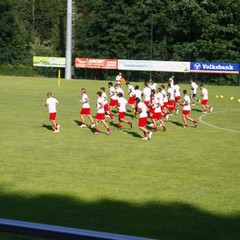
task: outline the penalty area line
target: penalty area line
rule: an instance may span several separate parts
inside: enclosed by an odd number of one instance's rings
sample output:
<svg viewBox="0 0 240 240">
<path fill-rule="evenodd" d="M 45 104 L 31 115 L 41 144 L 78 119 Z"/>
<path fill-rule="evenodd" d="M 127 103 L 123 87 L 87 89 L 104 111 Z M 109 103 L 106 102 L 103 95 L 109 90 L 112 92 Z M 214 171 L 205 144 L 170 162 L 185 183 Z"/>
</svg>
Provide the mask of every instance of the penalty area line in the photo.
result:
<svg viewBox="0 0 240 240">
<path fill-rule="evenodd" d="M 203 122 L 203 118 L 212 114 L 216 114 L 226 112 L 235 111 L 240 110 L 238 109 L 236 110 L 234 110 L 220 111 L 209 114 L 204 114 L 199 117 L 199 121 L 204 124 L 208 126 L 219 130 L 232 132 L 236 133 L 240 133 L 240 131 L 230 129 L 226 128 L 219 127 L 215 125 L 210 124 L 204 121 Z"/>
</svg>

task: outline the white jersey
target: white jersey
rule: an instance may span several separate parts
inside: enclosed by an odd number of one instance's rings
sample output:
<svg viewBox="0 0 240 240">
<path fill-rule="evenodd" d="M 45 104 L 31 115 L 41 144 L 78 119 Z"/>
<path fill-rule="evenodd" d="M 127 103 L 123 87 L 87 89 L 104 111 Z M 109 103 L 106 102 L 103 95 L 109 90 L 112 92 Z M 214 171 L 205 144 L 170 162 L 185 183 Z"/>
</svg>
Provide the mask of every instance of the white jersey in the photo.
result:
<svg viewBox="0 0 240 240">
<path fill-rule="evenodd" d="M 169 87 L 168 90 L 168 99 L 170 100 L 174 100 L 175 99 L 174 94 L 174 89 L 171 87 Z"/>
<path fill-rule="evenodd" d="M 169 101 L 168 100 L 168 99 L 166 91 L 163 89 L 162 88 L 161 92 L 163 96 L 163 101 L 164 103 Z"/>
<path fill-rule="evenodd" d="M 157 90 L 157 84 L 155 83 L 150 83 L 149 86 L 150 89 Z"/>
<path fill-rule="evenodd" d="M 157 113 L 161 112 L 161 106 L 159 101 L 157 97 L 156 98 L 156 94 L 155 97 L 152 102 L 153 108 L 154 108 L 154 112 Z"/>
<path fill-rule="evenodd" d="M 191 110 L 190 101 L 191 103 L 190 97 L 187 95 L 185 95 L 183 99 L 183 105 L 184 103 L 183 107 L 183 110 Z"/>
<path fill-rule="evenodd" d="M 173 78 L 169 78 L 170 87 L 173 88 L 174 86 L 174 79 Z"/>
<path fill-rule="evenodd" d="M 84 93 L 82 96 L 82 105 L 83 103 L 82 107 L 85 108 L 90 108 L 89 102 L 87 94 Z"/>
<path fill-rule="evenodd" d="M 101 97 L 103 100 L 104 105 L 108 103 L 107 98 L 107 94 L 104 92 L 103 91 Z"/>
<path fill-rule="evenodd" d="M 139 116 L 140 118 L 144 118 L 147 117 L 147 109 L 146 105 L 142 102 L 139 102 L 138 105 L 138 109 L 141 109 L 141 112 Z"/>
<path fill-rule="evenodd" d="M 127 103 L 128 103 L 126 99 L 122 97 L 121 96 L 118 100 L 119 106 L 119 112 L 126 112 L 126 107 Z"/>
<path fill-rule="evenodd" d="M 104 113 L 105 112 L 104 109 L 104 102 L 102 97 L 99 97 L 97 100 L 97 113 Z"/>
<path fill-rule="evenodd" d="M 179 85 L 175 84 L 177 85 L 174 85 L 174 87 L 173 90 L 174 88 L 175 97 L 179 97 L 180 95 L 180 89 Z"/>
<path fill-rule="evenodd" d="M 122 88 L 118 87 L 118 89 L 117 87 L 115 91 L 116 93 L 117 97 L 118 95 L 118 93 L 122 93 L 123 97 L 124 96 L 124 92 Z"/>
<path fill-rule="evenodd" d="M 138 89 L 134 90 L 133 96 L 134 94 L 135 98 L 139 98 L 141 100 L 142 95 L 142 91 Z"/>
<path fill-rule="evenodd" d="M 131 98 L 133 96 L 134 88 L 132 85 L 128 85 L 128 93 Z"/>
<path fill-rule="evenodd" d="M 208 90 L 206 88 L 202 88 L 202 99 L 204 100 L 208 100 Z"/>
<path fill-rule="evenodd" d="M 110 87 L 109 92 L 110 90 L 109 96 L 110 94 L 111 99 L 115 100 L 119 98 L 117 97 L 116 92 L 114 87 Z"/>
<path fill-rule="evenodd" d="M 49 113 L 53 113 L 57 112 L 56 107 L 58 103 L 58 100 L 52 97 L 48 97 L 50 98 L 47 98 L 46 103 L 48 107 Z"/>
<path fill-rule="evenodd" d="M 191 93 L 193 94 L 197 94 L 197 90 L 198 86 L 195 82 L 192 82 L 191 85 Z"/>
<path fill-rule="evenodd" d="M 159 91 L 156 95 L 156 97 L 158 100 L 160 104 L 160 106 L 163 106 L 164 105 L 163 101 L 164 97 L 163 99 L 163 94 L 160 92 Z"/>
<path fill-rule="evenodd" d="M 122 83 L 121 82 L 122 75 L 117 75 L 116 78 L 116 83 L 118 84 Z"/>
<path fill-rule="evenodd" d="M 143 90 L 144 101 L 150 101 L 150 100 L 151 96 L 150 98 L 151 94 L 151 89 L 149 87 L 145 87 Z"/>
</svg>

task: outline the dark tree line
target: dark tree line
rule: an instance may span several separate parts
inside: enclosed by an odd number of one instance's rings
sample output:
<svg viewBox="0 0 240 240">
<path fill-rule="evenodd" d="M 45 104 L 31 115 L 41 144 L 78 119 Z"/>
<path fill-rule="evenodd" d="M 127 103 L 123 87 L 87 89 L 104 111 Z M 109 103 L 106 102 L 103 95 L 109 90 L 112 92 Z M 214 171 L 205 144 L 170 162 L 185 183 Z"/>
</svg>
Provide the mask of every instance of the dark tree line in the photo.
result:
<svg viewBox="0 0 240 240">
<path fill-rule="evenodd" d="M 240 62 L 240 1 L 230 0 L 181 0 L 130 0 L 126 1 L 118 0 L 113 1 L 107 0 L 75 0 L 73 19 L 74 26 L 73 57 L 85 57 L 154 60 L 193 61 Z M 60 56 L 65 56 L 65 33 L 67 0 L 0 0 L 0 65 L 14 65 L 21 64 L 31 66 L 33 55 Z M 96 78 L 102 78 L 104 72 L 87 70 Z M 146 73 L 132 73 L 133 78 L 142 78 Z M 77 70 L 76 75 L 83 75 L 84 70 Z M 161 73 L 155 73 L 155 77 L 159 77 Z M 235 78 L 226 76 L 224 78 Z"/>
</svg>

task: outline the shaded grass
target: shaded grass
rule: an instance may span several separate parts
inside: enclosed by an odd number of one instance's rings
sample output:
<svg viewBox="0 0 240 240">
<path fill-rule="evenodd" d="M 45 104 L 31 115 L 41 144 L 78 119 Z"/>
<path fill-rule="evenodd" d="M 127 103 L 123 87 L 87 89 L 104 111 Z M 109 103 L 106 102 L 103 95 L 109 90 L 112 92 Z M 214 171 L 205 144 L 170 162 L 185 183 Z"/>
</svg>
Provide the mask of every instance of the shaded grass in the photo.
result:
<svg viewBox="0 0 240 240">
<path fill-rule="evenodd" d="M 201 123 L 195 128 L 182 129 L 181 115 L 174 115 L 167 124 L 167 133 L 159 131 L 153 134 L 151 141 L 141 141 L 142 134 L 137 128 L 137 120 L 133 120 L 134 126 L 132 130 L 126 124 L 121 132 L 116 125 L 112 126 L 113 133 L 110 137 L 104 134 L 94 136 L 90 128 L 79 128 L 80 88 L 86 87 L 91 101 L 93 116 L 95 112 L 95 93 L 102 86 L 107 87 L 107 81 L 93 81 L 81 80 L 63 81 L 60 88 L 56 87 L 57 79 L 19 78 L 0 77 L 1 93 L 1 133 L 0 137 L 1 145 L 1 163 L 0 174 L 1 198 L 0 217 L 10 218 L 96 230 L 164 239 L 193 239 L 196 235 L 200 239 L 227 239 L 239 239 L 238 225 L 240 216 L 239 207 L 240 194 L 239 187 L 239 162 L 240 154 L 239 147 L 240 133 L 218 130 Z M 240 104 L 235 100 L 230 102 L 229 97 L 240 98 L 238 87 L 222 87 L 208 86 L 210 97 L 209 103 L 214 106 L 214 112 L 203 119 L 214 125 L 239 131 Z M 58 119 L 62 127 L 59 135 L 50 131 L 47 109 L 42 107 L 47 91 L 51 91 L 60 102 L 58 110 Z M 190 115 L 197 120 L 201 115 L 201 106 L 195 105 Z M 215 99 L 216 94 L 224 94 L 224 99 Z M 101 125 L 101 129 L 105 133 L 105 129 Z M 183 85 L 182 89 L 190 87 Z"/>
</svg>

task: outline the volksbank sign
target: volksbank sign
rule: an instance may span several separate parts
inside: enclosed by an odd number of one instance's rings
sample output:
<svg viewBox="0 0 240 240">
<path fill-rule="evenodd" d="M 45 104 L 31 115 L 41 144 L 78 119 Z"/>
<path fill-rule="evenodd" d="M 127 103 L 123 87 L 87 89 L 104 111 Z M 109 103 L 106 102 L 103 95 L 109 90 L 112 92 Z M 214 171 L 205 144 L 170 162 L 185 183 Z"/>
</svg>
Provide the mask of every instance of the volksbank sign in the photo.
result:
<svg viewBox="0 0 240 240">
<path fill-rule="evenodd" d="M 207 73 L 217 73 L 234 74 L 238 74 L 239 72 L 239 64 L 237 63 L 215 63 L 197 62 L 191 62 L 190 65 L 190 72 Z"/>
</svg>

